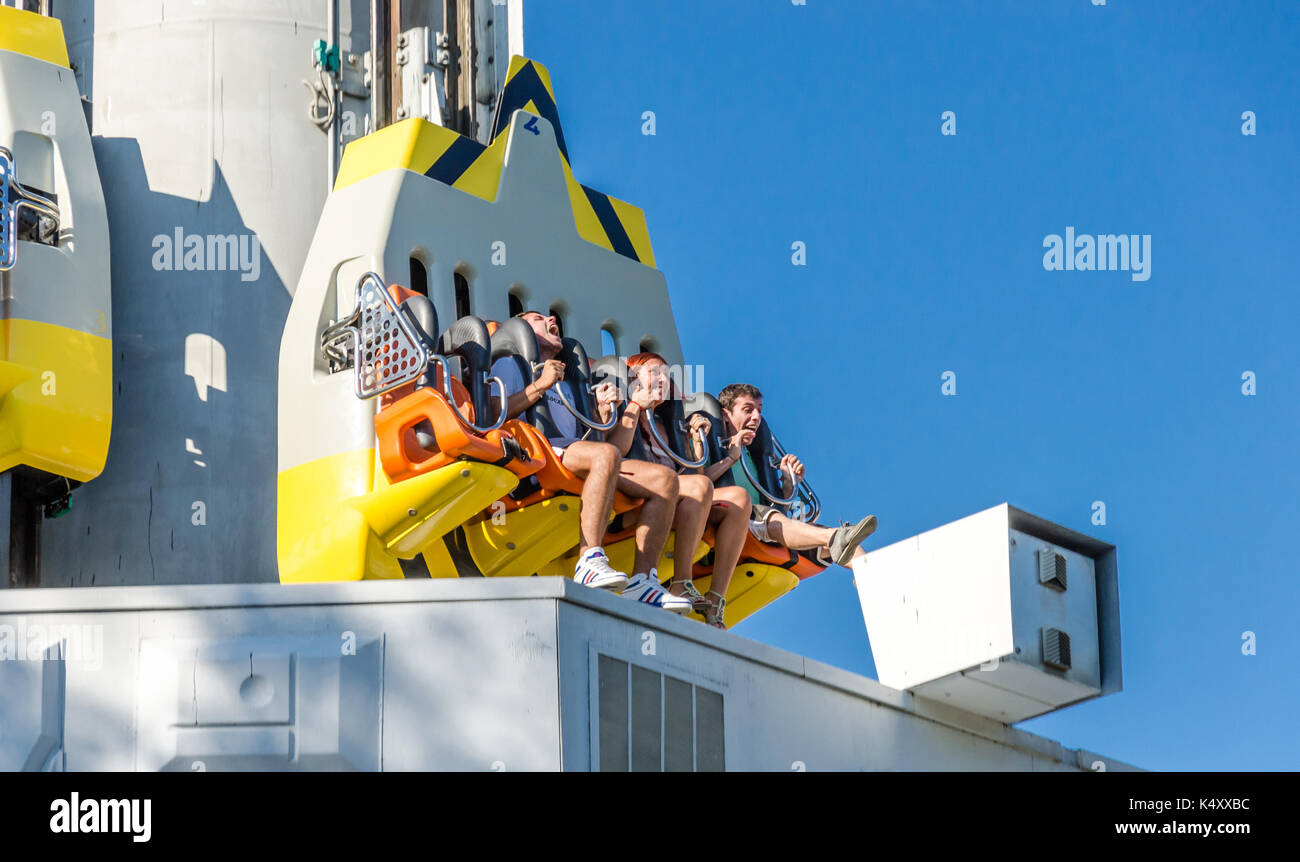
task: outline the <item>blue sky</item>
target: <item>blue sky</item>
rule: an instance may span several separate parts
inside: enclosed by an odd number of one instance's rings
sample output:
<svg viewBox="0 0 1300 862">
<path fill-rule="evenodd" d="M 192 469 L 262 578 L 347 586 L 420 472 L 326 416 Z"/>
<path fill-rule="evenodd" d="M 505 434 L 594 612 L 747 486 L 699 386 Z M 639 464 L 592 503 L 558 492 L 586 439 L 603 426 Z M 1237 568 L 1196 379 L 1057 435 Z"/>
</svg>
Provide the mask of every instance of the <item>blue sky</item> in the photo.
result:
<svg viewBox="0 0 1300 862">
<path fill-rule="evenodd" d="M 578 180 L 645 208 L 660 270 L 665 272 L 687 362 L 702 364 L 709 389 L 743 378 L 764 389 L 767 415 L 787 447 L 803 456 L 828 519 L 878 515 L 877 548 L 1004 501 L 1118 545 L 1125 691 L 1020 725 L 1027 730 L 1153 769 L 1300 769 L 1293 733 L 1300 710 L 1297 564 L 1290 550 L 1300 516 L 1298 456 L 1296 202 L 1300 200 L 1300 85 L 1293 47 L 1300 42 L 1300 3 L 1057 0 L 953 2 L 829 0 L 672 0 L 652 3 L 528 0 L 525 32 L 528 54 L 550 68 Z M 874 677 L 865 627 L 849 572 L 832 568 L 738 627 L 736 633 Z M 1151 234 L 1151 278 L 1137 283 L 1125 272 L 1048 272 L 1042 239 L 1069 226 L 1082 234 Z M 955 111 L 957 135 L 941 135 L 941 113 Z M 1108 507 L 1105 527 L 1090 523 L 1094 499 Z M 790 263 L 794 241 L 807 244 L 807 266 Z M 956 372 L 957 396 L 941 395 L 941 377 Z M 656 136 L 640 133 L 645 110 L 656 112 Z M 1257 635 L 1257 655 L 1241 654 L 1244 631 Z M 1243 136 L 1241 114 L 1256 114 L 1257 135 Z M 1256 373 L 1257 395 L 1242 395 L 1244 371 Z"/>
</svg>

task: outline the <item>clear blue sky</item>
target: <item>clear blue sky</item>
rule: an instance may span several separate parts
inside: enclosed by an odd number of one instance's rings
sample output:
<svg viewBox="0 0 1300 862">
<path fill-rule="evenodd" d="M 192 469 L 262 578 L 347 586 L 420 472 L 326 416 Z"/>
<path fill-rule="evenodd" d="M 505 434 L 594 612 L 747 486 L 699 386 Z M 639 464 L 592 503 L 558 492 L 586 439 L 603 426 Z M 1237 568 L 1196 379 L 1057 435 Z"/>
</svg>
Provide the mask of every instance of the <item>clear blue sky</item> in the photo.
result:
<svg viewBox="0 0 1300 862">
<path fill-rule="evenodd" d="M 527 53 L 550 68 L 575 172 L 580 181 L 645 208 L 660 269 L 666 274 L 686 360 L 703 365 L 709 389 L 743 378 L 764 389 L 767 415 L 789 449 L 802 455 L 829 519 L 878 515 L 877 548 L 1004 501 L 1118 545 L 1125 691 L 1021 725 L 1030 731 L 1153 769 L 1300 769 L 1294 733 L 1300 711 L 1300 565 L 1296 563 L 1299 279 L 1295 267 L 1300 144 L 1300 3 L 1023 0 L 1016 2 L 709 0 L 638 2 L 527 0 Z M 851 573 L 832 568 L 736 628 L 739 634 L 874 677 L 874 667 Z M 1069 226 L 1081 233 L 1151 234 L 1152 278 L 1136 283 L 1124 272 L 1045 272 L 1042 239 Z M 958 396 L 940 395 L 941 373 L 957 373 Z M 791 265 L 792 242 L 807 243 L 807 267 Z M 956 113 L 957 136 L 941 136 L 941 113 Z M 1107 505 L 1107 525 L 1090 524 L 1094 499 Z M 657 114 L 657 135 L 640 134 L 645 110 Z M 1241 114 L 1256 113 L 1257 135 L 1243 137 Z M 1241 654 L 1244 631 L 1256 632 L 1257 655 Z M 1257 396 L 1240 392 L 1247 369 L 1257 374 Z"/>
</svg>

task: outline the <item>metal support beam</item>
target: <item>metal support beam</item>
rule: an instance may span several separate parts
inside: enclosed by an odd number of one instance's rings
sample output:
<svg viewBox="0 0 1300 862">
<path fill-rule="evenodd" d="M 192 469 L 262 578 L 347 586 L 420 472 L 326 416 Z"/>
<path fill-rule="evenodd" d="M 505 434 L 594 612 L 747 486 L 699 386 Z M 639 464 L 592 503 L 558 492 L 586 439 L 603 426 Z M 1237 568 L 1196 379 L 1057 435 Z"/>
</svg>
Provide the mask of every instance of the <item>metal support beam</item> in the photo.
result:
<svg viewBox="0 0 1300 862">
<path fill-rule="evenodd" d="M 383 128 L 392 122 L 391 80 L 392 76 L 392 61 L 391 20 L 389 0 L 371 0 L 371 50 L 372 64 L 371 99 L 375 130 Z"/>
</svg>

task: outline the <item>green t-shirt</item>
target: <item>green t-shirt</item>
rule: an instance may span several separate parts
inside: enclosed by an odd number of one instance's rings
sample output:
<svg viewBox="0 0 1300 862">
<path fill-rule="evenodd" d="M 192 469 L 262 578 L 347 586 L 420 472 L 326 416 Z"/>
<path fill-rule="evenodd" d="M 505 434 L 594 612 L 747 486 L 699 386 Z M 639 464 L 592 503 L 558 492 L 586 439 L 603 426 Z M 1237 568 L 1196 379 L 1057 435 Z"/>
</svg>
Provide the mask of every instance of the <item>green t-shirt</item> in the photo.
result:
<svg viewBox="0 0 1300 862">
<path fill-rule="evenodd" d="M 730 469 L 731 477 L 734 484 L 745 489 L 751 498 L 753 504 L 764 504 L 766 500 L 753 485 L 738 462 Z M 759 472 L 752 459 L 747 448 L 742 448 L 742 458 L 753 474 Z"/>
</svg>

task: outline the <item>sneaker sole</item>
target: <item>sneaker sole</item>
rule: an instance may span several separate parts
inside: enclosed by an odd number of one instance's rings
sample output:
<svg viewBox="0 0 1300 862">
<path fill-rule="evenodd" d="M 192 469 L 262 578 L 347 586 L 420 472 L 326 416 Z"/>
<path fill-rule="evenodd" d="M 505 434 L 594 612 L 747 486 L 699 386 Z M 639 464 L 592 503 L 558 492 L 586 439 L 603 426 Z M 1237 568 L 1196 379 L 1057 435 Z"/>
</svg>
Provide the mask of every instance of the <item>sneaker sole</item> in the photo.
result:
<svg viewBox="0 0 1300 862">
<path fill-rule="evenodd" d="M 692 606 L 688 603 L 683 605 L 675 603 L 669 604 L 650 602 L 645 601 L 639 596 L 635 596 L 625 592 L 622 597 L 632 600 L 649 607 L 655 607 L 667 611 L 681 615 L 689 614 L 692 610 Z"/>
<path fill-rule="evenodd" d="M 863 541 L 874 533 L 877 527 L 877 518 L 873 515 L 864 520 L 852 531 L 847 534 L 843 550 L 834 560 L 835 564 L 847 568 L 853 557 L 854 551 L 860 546 Z"/>
<path fill-rule="evenodd" d="M 574 582 L 590 588 L 608 591 L 620 594 L 625 590 L 629 582 L 627 578 L 621 578 L 612 577 L 604 579 L 598 578 L 586 583 L 575 578 Z"/>
</svg>

